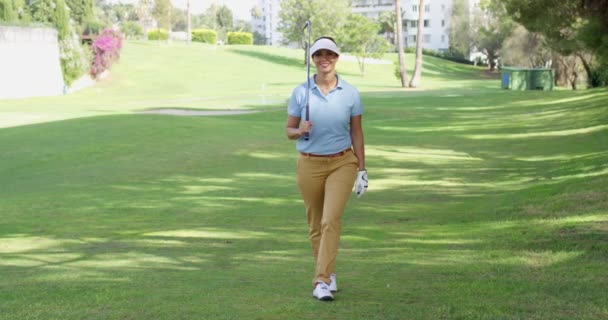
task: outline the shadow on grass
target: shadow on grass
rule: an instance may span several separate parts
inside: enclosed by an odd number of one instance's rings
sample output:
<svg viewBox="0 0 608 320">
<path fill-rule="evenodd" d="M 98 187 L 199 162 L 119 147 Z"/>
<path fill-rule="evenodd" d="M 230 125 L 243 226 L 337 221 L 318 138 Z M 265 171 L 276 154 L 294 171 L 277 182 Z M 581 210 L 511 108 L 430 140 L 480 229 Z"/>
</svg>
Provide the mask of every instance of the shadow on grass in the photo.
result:
<svg viewBox="0 0 608 320">
<path fill-rule="evenodd" d="M 273 54 L 259 51 L 255 51 L 238 49 L 231 49 L 230 51 L 238 54 L 266 61 L 275 64 L 296 68 L 299 70 L 305 69 L 306 67 L 304 60 L 304 54 L 302 55 L 302 59 L 291 58 L 286 56 Z M 355 73 L 343 72 L 339 73 L 348 76 L 360 76 L 360 74 Z M 311 76 L 315 71 L 314 65 L 311 69 Z"/>
<path fill-rule="evenodd" d="M 303 59 L 305 55 L 302 55 L 302 59 L 297 59 L 275 54 L 249 50 L 237 49 L 231 49 L 230 51 L 238 54 L 262 60 L 275 64 L 279 64 L 284 66 L 293 67 L 299 69 L 305 68 L 305 64 Z"/>
<path fill-rule="evenodd" d="M 309 296 L 312 268 L 304 210 L 294 181 L 296 152 L 283 133 L 285 113 L 274 112 L 226 117 L 181 117 L 138 115 L 95 117 L 0 130 L 2 191 L 0 203 L 3 221 L 0 230 L 0 287 L 12 288 L 3 292 L 2 311 L 10 318 L 24 318 L 23 309 L 36 318 L 149 318 L 170 318 L 177 313 L 189 318 L 216 318 L 301 319 L 313 317 L 320 309 Z M 602 318 L 605 286 L 606 226 L 608 218 L 606 130 L 555 137 L 530 136 L 519 139 L 468 139 L 482 130 L 516 135 L 525 130 L 548 130 L 567 117 L 571 128 L 587 126 L 605 106 L 592 98 L 543 106 L 560 116 L 546 119 L 508 103 L 500 111 L 464 112 L 451 110 L 445 99 L 427 98 L 428 109 L 420 108 L 405 97 L 370 106 L 366 134 L 370 187 L 363 199 L 350 199 L 344 218 L 344 229 L 337 269 L 342 280 L 336 304 L 323 310 L 337 319 L 401 319 L 404 312 L 416 319 L 461 318 L 565 318 L 577 309 L 576 318 Z M 478 105 L 493 105 L 490 96 L 479 98 Z M 514 103 L 532 99 L 527 95 L 513 95 Z M 579 105 L 595 104 L 579 115 Z M 456 99 L 455 110 L 469 104 Z"/>
</svg>

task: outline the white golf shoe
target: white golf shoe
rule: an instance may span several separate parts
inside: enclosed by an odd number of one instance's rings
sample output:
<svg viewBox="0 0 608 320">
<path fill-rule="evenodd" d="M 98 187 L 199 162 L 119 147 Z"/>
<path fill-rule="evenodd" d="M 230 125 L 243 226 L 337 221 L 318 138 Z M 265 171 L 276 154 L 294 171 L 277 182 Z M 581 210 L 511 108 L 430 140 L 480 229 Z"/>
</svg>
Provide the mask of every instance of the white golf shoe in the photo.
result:
<svg viewBox="0 0 608 320">
<path fill-rule="evenodd" d="M 331 274 L 330 279 L 331 281 L 329 285 L 329 290 L 332 292 L 337 292 L 338 290 L 336 276 L 335 274 Z"/>
<path fill-rule="evenodd" d="M 333 301 L 334 299 L 332 294 L 327 283 L 321 281 L 316 283 L 315 288 L 313 291 L 313 297 L 321 301 Z"/>
</svg>

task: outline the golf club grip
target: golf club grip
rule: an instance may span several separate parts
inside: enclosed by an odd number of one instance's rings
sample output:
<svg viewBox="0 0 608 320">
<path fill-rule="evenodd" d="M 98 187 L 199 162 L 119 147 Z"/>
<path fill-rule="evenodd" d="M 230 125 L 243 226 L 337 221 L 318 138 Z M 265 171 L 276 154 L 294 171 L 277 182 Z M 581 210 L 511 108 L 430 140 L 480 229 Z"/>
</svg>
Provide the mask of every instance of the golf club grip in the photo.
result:
<svg viewBox="0 0 608 320">
<path fill-rule="evenodd" d="M 308 121 L 309 121 L 309 109 L 308 92 L 307 94 L 307 102 L 305 108 L 305 120 Z M 303 137 L 305 141 L 308 141 L 310 137 L 310 133 L 308 132 L 307 132 L 303 134 Z"/>
</svg>

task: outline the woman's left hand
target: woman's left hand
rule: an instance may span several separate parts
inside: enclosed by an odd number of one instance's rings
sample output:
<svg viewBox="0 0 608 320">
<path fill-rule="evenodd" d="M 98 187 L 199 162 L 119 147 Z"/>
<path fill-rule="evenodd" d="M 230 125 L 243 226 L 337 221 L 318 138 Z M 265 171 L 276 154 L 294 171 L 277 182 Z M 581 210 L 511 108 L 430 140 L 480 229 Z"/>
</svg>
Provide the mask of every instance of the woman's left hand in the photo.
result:
<svg viewBox="0 0 608 320">
<path fill-rule="evenodd" d="M 355 185 L 355 192 L 357 196 L 357 198 L 360 198 L 365 192 L 368 187 L 368 178 L 367 171 L 368 170 L 365 169 L 358 171 L 357 179 Z"/>
</svg>

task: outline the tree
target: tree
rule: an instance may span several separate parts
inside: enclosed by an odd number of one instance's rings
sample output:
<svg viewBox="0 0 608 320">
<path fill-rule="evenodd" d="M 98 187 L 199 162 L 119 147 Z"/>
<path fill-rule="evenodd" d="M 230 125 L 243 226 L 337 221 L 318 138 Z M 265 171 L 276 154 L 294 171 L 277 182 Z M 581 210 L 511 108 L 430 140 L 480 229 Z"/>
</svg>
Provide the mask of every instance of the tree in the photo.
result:
<svg viewBox="0 0 608 320">
<path fill-rule="evenodd" d="M 471 25 L 469 10 L 468 1 L 464 0 L 454 0 L 452 7 L 452 10 L 450 18 L 449 37 L 450 49 L 450 55 L 468 59 L 469 59 L 471 51 L 474 45 L 474 42 L 472 38 Z"/>
<path fill-rule="evenodd" d="M 503 65 L 514 66 L 522 66 L 530 68 L 536 68 L 547 67 L 553 59 L 551 50 L 545 45 L 543 36 L 537 33 L 529 32 L 525 27 L 518 25 L 511 34 L 504 42 L 500 51 L 501 63 Z"/>
<path fill-rule="evenodd" d="M 207 8 L 203 14 L 195 17 L 193 24 L 196 28 L 202 28 L 216 30 L 218 34 L 218 39 L 225 40 L 226 38 L 226 33 L 234 29 L 233 15 L 231 10 L 227 6 L 223 5 L 213 4 Z"/>
<path fill-rule="evenodd" d="M 315 39 L 322 36 L 336 36 L 340 26 L 344 24 L 350 11 L 349 0 L 335 0 L 331 1 L 323 0 L 283 0 L 280 5 L 282 10 L 279 13 L 280 20 L 278 29 L 283 35 L 283 40 L 285 44 L 294 43 L 303 43 L 303 33 L 302 28 L 307 20 L 310 20 L 312 25 L 312 38 Z"/>
<path fill-rule="evenodd" d="M 152 16 L 153 4 L 152 0 L 139 0 L 138 4 L 136 5 L 135 9 L 136 15 L 137 13 L 138 20 L 142 26 L 146 29 L 150 27 L 152 22 Z"/>
<path fill-rule="evenodd" d="M 176 7 L 172 8 L 171 19 L 171 30 L 174 31 L 187 31 L 188 26 L 187 17 L 187 10 L 183 9 L 175 8 Z"/>
<path fill-rule="evenodd" d="M 504 0 L 505 7 L 514 20 L 525 26 L 529 31 L 539 33 L 543 35 L 548 46 L 563 56 L 575 55 L 580 59 L 584 67 L 590 86 L 608 85 L 608 79 L 608 35 L 608 0 L 564 0 L 560 1 L 544 0 Z"/>
<path fill-rule="evenodd" d="M 414 72 L 409 84 L 410 87 L 415 88 L 417 87 L 421 77 L 422 65 L 423 33 L 422 31 L 424 27 L 424 0 L 420 0 L 418 8 L 419 14 L 417 26 L 416 51 L 416 56 Z"/>
<path fill-rule="evenodd" d="M 236 19 L 234 23 L 233 31 L 241 32 L 252 33 L 252 31 L 251 24 L 247 21 L 239 19 Z"/>
<path fill-rule="evenodd" d="M 170 13 L 172 9 L 171 5 L 170 0 L 154 0 L 154 7 L 152 11 L 152 15 L 157 22 L 157 29 L 159 29 L 159 34 L 162 27 L 167 28 L 167 31 L 170 32 L 171 26 L 171 22 Z"/>
<path fill-rule="evenodd" d="M 499 0 L 481 0 L 479 9 L 474 11 L 475 17 L 473 28 L 475 32 L 473 37 L 475 45 L 479 51 L 486 56 L 491 71 L 494 71 L 499 57 L 499 53 L 505 40 L 510 36 L 515 26 L 514 22 L 508 15 L 503 3 Z"/>
<path fill-rule="evenodd" d="M 389 11 L 382 11 L 376 20 L 380 27 L 380 32 L 385 34 L 387 41 L 394 45 L 396 44 L 396 21 L 397 21 L 395 12 Z"/>
<path fill-rule="evenodd" d="M 28 9 L 29 1 L 25 0 L 13 0 L 13 8 L 15 11 L 17 20 L 24 22 L 30 22 L 31 18 L 30 13 Z M 10 0 L 4 0 L 10 2 L 12 1 Z M 0 3 L 2 2 L 1 0 Z"/>
<path fill-rule="evenodd" d="M 187 43 L 190 44 L 192 40 L 192 26 L 191 13 L 191 9 L 190 0 L 187 0 L 186 11 L 186 30 L 187 36 L 186 34 Z"/>
<path fill-rule="evenodd" d="M 82 26 L 89 20 L 93 17 L 93 0 L 66 0 L 67 5 L 70 9 L 70 15 L 77 25 Z"/>
<path fill-rule="evenodd" d="M 388 48 L 388 42 L 382 37 L 378 35 L 379 26 L 372 20 L 359 14 L 349 14 L 345 24 L 340 30 L 337 40 L 341 45 L 342 50 L 352 53 L 356 56 L 362 77 L 365 75 L 365 58 L 381 58 Z"/>
<path fill-rule="evenodd" d="M 262 18 L 263 14 L 261 9 L 259 6 L 255 5 L 250 10 L 251 17 L 255 19 L 259 19 Z"/>
<path fill-rule="evenodd" d="M 225 5 L 221 5 L 218 9 L 216 13 L 217 24 L 220 29 L 227 32 L 233 30 L 234 25 L 234 21 L 232 11 Z"/>
<path fill-rule="evenodd" d="M 407 74 L 405 60 L 405 56 L 403 50 L 403 43 L 402 20 L 400 0 L 395 0 L 395 7 L 397 22 L 397 46 L 399 66 L 399 73 L 402 87 L 406 88 L 407 82 Z"/>
<path fill-rule="evenodd" d="M 13 9 L 13 4 L 12 0 L 0 0 L 0 21 L 7 21 L 9 22 L 17 20 L 17 14 L 14 8 Z"/>
<path fill-rule="evenodd" d="M 267 43 L 267 38 L 262 34 L 256 31 L 253 32 L 254 41 L 254 45 L 263 45 Z"/>
</svg>

